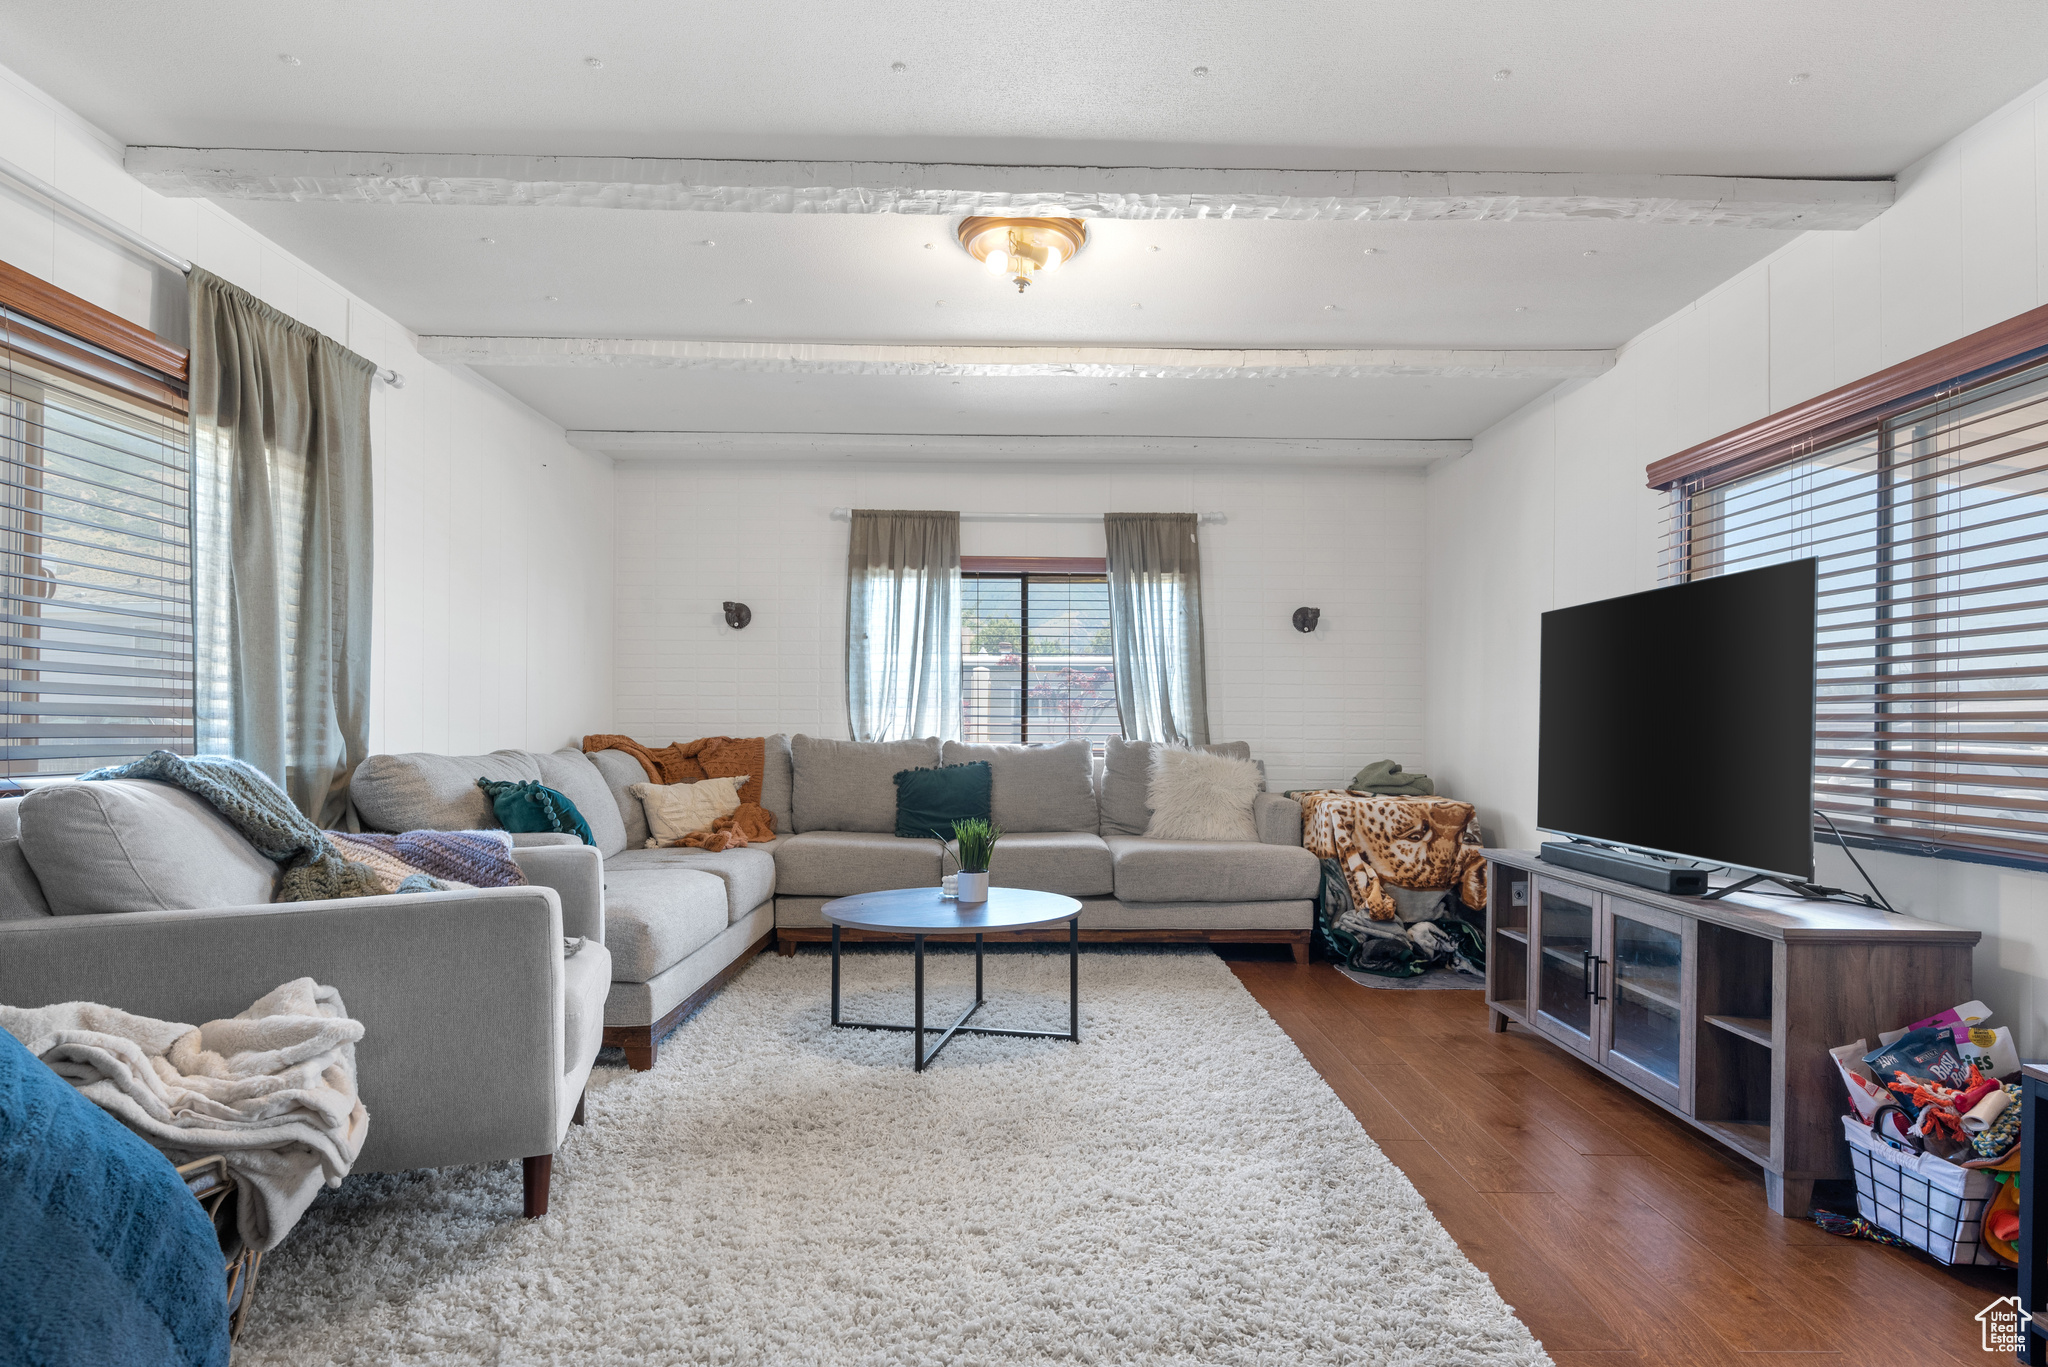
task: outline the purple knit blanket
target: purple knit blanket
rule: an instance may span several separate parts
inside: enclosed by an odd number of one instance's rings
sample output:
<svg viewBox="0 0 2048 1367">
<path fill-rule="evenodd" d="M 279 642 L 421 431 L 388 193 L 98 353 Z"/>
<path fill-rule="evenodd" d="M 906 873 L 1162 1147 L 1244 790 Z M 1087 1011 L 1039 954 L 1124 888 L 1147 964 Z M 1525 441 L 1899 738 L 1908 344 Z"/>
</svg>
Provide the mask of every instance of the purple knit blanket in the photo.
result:
<svg viewBox="0 0 2048 1367">
<path fill-rule="evenodd" d="M 364 864 L 389 885 L 384 891 L 419 890 L 402 886 L 414 877 L 481 888 L 523 886 L 528 881 L 512 858 L 510 837 L 502 831 L 419 831 L 396 834 L 325 832 L 343 858 Z"/>
</svg>

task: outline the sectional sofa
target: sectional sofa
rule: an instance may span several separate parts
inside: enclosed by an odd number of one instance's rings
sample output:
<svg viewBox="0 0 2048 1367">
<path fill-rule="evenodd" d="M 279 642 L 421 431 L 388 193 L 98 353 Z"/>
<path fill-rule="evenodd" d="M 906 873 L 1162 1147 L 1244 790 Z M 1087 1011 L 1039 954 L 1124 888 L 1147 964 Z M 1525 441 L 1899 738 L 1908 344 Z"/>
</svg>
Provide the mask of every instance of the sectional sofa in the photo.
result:
<svg viewBox="0 0 2048 1367">
<path fill-rule="evenodd" d="M 647 849 L 645 813 L 629 785 L 648 780 L 637 759 L 620 751 L 495 752 L 482 756 L 382 755 L 365 760 L 353 776 L 352 797 L 365 825 L 377 830 L 470 829 L 498 824 L 475 779 L 538 780 L 565 793 L 586 816 L 603 862 L 606 937 L 614 978 L 604 1013 L 604 1042 L 623 1047 L 632 1068 L 651 1068 L 664 1035 L 772 941 L 786 954 L 803 942 L 830 939 L 820 908 L 833 898 L 885 888 L 937 885 L 948 864 L 938 840 L 895 837 L 896 771 L 985 759 L 992 767 L 992 817 L 1005 833 L 990 868 L 994 883 L 1061 893 L 1081 900 L 1084 941 L 1280 942 L 1307 959 L 1319 864 L 1303 847 L 1298 803 L 1266 792 L 1256 798 L 1257 842 L 1164 841 L 1145 837 L 1151 745 L 1111 740 L 1099 766 L 1085 740 L 1044 746 L 979 745 L 929 739 L 873 744 L 777 734 L 767 739 L 762 799 L 781 835 L 773 841 L 719 853 L 680 848 Z M 1240 743 L 1209 748 L 1250 759 L 1249 747 Z M 519 843 L 561 842 L 573 836 L 518 836 Z M 1014 938 L 1065 937 L 1059 932 L 1014 932 Z"/>
</svg>

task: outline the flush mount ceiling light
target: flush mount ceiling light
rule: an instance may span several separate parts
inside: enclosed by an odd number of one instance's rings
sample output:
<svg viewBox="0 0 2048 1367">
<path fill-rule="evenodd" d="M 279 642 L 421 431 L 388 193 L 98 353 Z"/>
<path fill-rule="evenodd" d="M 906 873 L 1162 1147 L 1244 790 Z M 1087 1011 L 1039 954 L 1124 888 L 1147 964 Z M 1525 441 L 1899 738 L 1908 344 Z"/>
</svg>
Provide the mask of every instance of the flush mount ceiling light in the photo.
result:
<svg viewBox="0 0 2048 1367">
<path fill-rule="evenodd" d="M 1038 277 L 1053 270 L 1075 255 L 1086 242 L 1085 222 L 1071 218 L 969 217 L 960 224 L 957 235 L 964 248 L 993 274 L 1012 278 L 1020 294 Z"/>
</svg>

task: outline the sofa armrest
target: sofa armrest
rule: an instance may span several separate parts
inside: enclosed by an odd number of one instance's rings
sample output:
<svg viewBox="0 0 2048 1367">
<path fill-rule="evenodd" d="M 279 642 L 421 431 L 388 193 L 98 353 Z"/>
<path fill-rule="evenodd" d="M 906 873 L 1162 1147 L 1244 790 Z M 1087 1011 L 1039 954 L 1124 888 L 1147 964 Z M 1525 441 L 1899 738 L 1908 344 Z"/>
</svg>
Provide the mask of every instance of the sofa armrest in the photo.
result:
<svg viewBox="0 0 2048 1367">
<path fill-rule="evenodd" d="M 544 832 L 509 832 L 512 848 L 517 849 L 557 846 L 580 846 L 584 843 L 580 837 L 572 833 L 548 831 Z"/>
<path fill-rule="evenodd" d="M 1254 802 L 1253 814 L 1259 842 L 1300 847 L 1303 842 L 1302 814 L 1299 800 L 1276 794 L 1262 792 L 1257 795 Z"/>
<path fill-rule="evenodd" d="M 551 888 L 559 895 L 564 935 L 581 936 L 604 944 L 603 858 L 595 847 L 576 842 L 566 846 L 553 845 L 513 849 L 512 858 L 532 885 Z"/>
<path fill-rule="evenodd" d="M 195 1024 L 234 1015 L 280 984 L 303 976 L 336 987 L 350 1015 L 366 1026 L 356 1050 L 360 1096 L 372 1120 L 357 1170 L 386 1171 L 551 1154 L 561 1127 L 559 1084 L 564 1065 L 564 967 L 560 900 L 551 888 L 531 886 L 210 909 L 59 916 L 0 921 L 0 1002 L 23 1008 L 77 1000 L 104 1002 L 144 1016 Z"/>
</svg>

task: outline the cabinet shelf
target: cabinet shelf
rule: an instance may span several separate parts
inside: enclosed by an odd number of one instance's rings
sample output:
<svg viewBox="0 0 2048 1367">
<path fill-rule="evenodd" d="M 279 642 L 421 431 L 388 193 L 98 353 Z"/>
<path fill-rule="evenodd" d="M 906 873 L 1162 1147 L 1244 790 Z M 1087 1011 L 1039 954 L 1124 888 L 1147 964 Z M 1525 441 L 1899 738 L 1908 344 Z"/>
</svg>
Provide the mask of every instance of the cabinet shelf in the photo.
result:
<svg viewBox="0 0 2048 1367">
<path fill-rule="evenodd" d="M 1767 1018 L 1758 1018 L 1712 1015 L 1708 1015 L 1703 1018 L 1709 1023 L 1736 1036 L 1768 1049 L 1772 1048 L 1772 1022 Z"/>
<path fill-rule="evenodd" d="M 1616 990 L 1666 1007 L 1674 1011 L 1682 1010 L 1681 988 L 1678 979 L 1678 967 L 1674 965 L 1661 969 L 1652 977 L 1626 977 L 1617 966 L 1613 981 Z M 1631 965 L 1630 972 L 1642 973 L 1640 968 Z"/>
<path fill-rule="evenodd" d="M 1706 1121 L 1701 1123 L 1705 1129 L 1719 1136 L 1732 1147 L 1736 1148 L 1763 1162 L 1768 1162 L 1771 1148 L 1771 1130 L 1769 1124 L 1726 1121 Z"/>
<path fill-rule="evenodd" d="M 1520 929 L 1506 926 L 1499 926 L 1495 928 L 1495 933 L 1503 937 L 1527 945 L 1527 937 L 1526 932 Z"/>
</svg>

